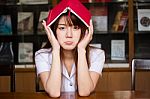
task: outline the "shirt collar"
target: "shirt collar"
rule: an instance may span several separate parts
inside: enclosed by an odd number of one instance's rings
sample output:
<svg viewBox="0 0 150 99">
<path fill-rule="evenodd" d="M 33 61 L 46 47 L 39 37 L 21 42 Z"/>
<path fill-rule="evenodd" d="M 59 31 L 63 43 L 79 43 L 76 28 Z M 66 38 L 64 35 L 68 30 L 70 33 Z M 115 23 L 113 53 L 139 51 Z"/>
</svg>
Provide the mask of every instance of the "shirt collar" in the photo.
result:
<svg viewBox="0 0 150 99">
<path fill-rule="evenodd" d="M 68 72 L 64 64 L 63 65 L 62 74 L 68 79 L 72 78 L 75 74 L 76 70 L 76 67 L 74 63 L 72 66 L 70 77 L 69 76 Z"/>
</svg>

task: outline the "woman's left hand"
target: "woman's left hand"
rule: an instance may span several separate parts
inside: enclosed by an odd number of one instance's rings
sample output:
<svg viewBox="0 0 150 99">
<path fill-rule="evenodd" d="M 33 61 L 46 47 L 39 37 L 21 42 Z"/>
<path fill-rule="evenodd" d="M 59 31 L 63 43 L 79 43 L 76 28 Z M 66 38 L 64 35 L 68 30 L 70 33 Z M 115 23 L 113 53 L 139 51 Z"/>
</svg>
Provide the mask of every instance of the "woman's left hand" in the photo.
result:
<svg viewBox="0 0 150 99">
<path fill-rule="evenodd" d="M 80 41 L 78 45 L 78 49 L 86 49 L 87 46 L 92 39 L 93 33 L 93 27 L 92 20 L 90 20 L 90 25 L 88 29 L 88 31 L 87 29 L 84 37 L 81 41 Z"/>
</svg>

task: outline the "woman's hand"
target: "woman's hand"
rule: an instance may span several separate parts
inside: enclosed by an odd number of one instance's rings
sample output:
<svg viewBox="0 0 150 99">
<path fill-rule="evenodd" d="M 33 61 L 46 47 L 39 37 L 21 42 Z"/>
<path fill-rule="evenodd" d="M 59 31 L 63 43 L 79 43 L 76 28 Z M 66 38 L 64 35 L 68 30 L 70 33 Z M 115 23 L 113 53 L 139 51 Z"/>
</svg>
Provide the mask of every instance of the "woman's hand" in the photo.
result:
<svg viewBox="0 0 150 99">
<path fill-rule="evenodd" d="M 43 23 L 42 23 L 45 29 L 47 35 L 50 43 L 51 43 L 53 50 L 59 50 L 60 49 L 60 45 L 57 40 L 53 33 L 53 32 L 49 26 L 46 26 L 46 23 L 43 19 Z"/>
<path fill-rule="evenodd" d="M 92 20 L 90 20 L 90 25 L 88 29 L 88 31 L 87 29 L 84 37 L 81 41 L 80 41 L 78 45 L 78 49 L 85 49 L 89 43 L 92 39 L 93 33 L 93 27 Z"/>
</svg>

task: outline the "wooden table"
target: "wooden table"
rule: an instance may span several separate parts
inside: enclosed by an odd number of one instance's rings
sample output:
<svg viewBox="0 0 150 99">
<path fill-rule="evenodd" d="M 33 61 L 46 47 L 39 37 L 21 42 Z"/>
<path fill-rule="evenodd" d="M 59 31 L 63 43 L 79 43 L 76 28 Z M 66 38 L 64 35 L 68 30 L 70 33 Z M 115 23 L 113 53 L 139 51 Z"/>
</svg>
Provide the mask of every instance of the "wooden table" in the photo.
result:
<svg viewBox="0 0 150 99">
<path fill-rule="evenodd" d="M 90 95 L 91 96 L 85 97 L 81 97 L 76 94 L 78 93 L 62 93 L 60 98 L 57 99 L 150 99 L 150 92 L 146 92 L 134 91 L 136 92 L 128 91 L 114 91 L 112 92 L 95 92 Z M 32 93 L 19 93 L 15 92 L 17 93 L 9 92 L 0 92 L 0 99 L 52 99 L 54 98 L 50 98 L 47 94 L 42 92 Z"/>
</svg>

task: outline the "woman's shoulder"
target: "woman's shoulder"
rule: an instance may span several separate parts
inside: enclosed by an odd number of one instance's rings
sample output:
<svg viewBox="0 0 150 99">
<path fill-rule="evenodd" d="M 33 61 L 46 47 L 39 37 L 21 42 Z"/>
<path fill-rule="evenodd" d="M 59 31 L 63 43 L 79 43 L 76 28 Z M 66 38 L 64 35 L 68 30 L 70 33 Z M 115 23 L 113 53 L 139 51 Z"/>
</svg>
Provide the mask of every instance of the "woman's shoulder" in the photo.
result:
<svg viewBox="0 0 150 99">
<path fill-rule="evenodd" d="M 104 53 L 104 49 L 103 51 L 102 49 L 98 47 L 92 47 L 94 46 L 90 47 L 90 54 L 97 54 Z"/>
<path fill-rule="evenodd" d="M 89 51 L 90 58 L 92 61 L 96 59 L 97 58 L 105 58 L 105 54 L 104 50 L 100 49 L 102 48 L 94 47 L 90 47 L 90 53 Z"/>
<path fill-rule="evenodd" d="M 99 65 L 99 62 L 104 62 L 105 60 L 105 54 L 104 50 L 103 50 L 100 48 L 94 47 L 90 47 L 90 51 L 89 58 L 91 63 L 95 63 L 96 62 L 97 64 L 97 61 Z"/>
<path fill-rule="evenodd" d="M 52 49 L 50 48 L 47 49 L 43 48 L 35 52 L 35 56 L 40 55 L 46 55 L 50 54 Z"/>
</svg>

